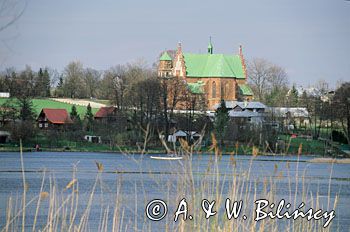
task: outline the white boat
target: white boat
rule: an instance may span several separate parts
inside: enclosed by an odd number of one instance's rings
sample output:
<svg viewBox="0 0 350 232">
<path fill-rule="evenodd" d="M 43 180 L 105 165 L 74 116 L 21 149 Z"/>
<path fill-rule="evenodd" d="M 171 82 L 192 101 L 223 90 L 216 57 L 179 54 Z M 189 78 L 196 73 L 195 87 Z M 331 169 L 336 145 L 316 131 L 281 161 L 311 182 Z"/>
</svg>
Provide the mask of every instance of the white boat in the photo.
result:
<svg viewBox="0 0 350 232">
<path fill-rule="evenodd" d="M 184 157 L 172 156 L 174 157 L 168 156 L 150 156 L 151 159 L 162 160 L 180 160 Z"/>
</svg>

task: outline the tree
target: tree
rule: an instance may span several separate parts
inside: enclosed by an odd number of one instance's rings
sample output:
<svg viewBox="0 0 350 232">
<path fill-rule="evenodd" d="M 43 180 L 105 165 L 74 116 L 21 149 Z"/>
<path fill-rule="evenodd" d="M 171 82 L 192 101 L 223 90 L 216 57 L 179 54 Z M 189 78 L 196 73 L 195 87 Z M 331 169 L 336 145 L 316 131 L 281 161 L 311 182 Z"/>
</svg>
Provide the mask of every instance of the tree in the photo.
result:
<svg viewBox="0 0 350 232">
<path fill-rule="evenodd" d="M 50 75 L 47 68 L 45 68 L 43 76 L 43 95 L 46 97 L 50 97 L 51 93 L 51 82 Z"/>
<path fill-rule="evenodd" d="M 13 124 L 10 130 L 11 130 L 12 139 L 18 142 L 21 138 L 23 142 L 26 142 L 32 139 L 35 134 L 35 128 L 33 124 L 35 119 L 35 115 L 32 102 L 30 98 L 24 95 L 22 95 L 18 97 L 19 112 L 19 118 L 21 121 L 17 123 L 13 123 Z"/>
<path fill-rule="evenodd" d="M 288 84 L 288 80 L 286 71 L 283 68 L 271 63 L 264 59 L 255 58 L 247 64 L 248 80 L 252 89 L 254 93 L 255 98 L 259 101 L 266 102 L 268 99 L 272 105 L 281 105 L 281 100 L 283 103 L 283 93 L 285 97 L 286 92 L 286 88 Z M 271 94 L 275 96 L 281 96 L 275 98 L 276 102 L 271 102 L 271 97 L 270 99 Z"/>
<path fill-rule="evenodd" d="M 18 116 L 18 111 L 15 107 L 15 104 L 14 99 L 12 99 L 10 98 L 0 106 L 0 126 L 4 126 L 6 121 L 11 120 L 9 121 L 15 122 L 19 115 Z"/>
<path fill-rule="evenodd" d="M 293 83 L 292 89 L 289 90 L 287 94 L 288 106 L 291 107 L 297 107 L 298 105 L 299 98 L 298 96 L 298 92 L 294 84 Z"/>
<path fill-rule="evenodd" d="M 86 130 L 87 131 L 92 132 L 93 130 L 94 117 L 92 112 L 92 108 L 91 108 L 90 104 L 88 104 L 87 109 L 85 116 Z"/>
<path fill-rule="evenodd" d="M 183 96 L 186 96 L 186 86 L 183 80 L 177 77 L 169 77 L 167 78 L 163 78 L 161 81 L 161 101 L 163 114 L 164 126 L 165 133 L 166 137 L 169 135 L 170 123 L 174 117 L 174 111 L 177 106 L 178 106 L 179 102 L 183 100 Z"/>
<path fill-rule="evenodd" d="M 65 97 L 76 98 L 84 98 L 87 96 L 83 78 L 84 76 L 84 72 L 83 65 L 78 61 L 74 62 L 72 62 L 67 65 L 64 71 L 64 83 L 63 87 Z"/>
<path fill-rule="evenodd" d="M 106 87 L 106 91 L 104 95 L 108 93 L 107 97 L 111 100 L 113 104 L 115 104 L 118 109 L 124 109 L 125 107 L 125 95 L 127 91 L 127 86 L 129 85 L 128 80 L 130 80 L 134 77 L 129 78 L 128 79 L 129 75 L 127 75 L 127 70 L 128 71 L 126 67 L 121 65 L 120 65 L 113 67 L 106 71 L 104 75 L 104 77 L 102 81 L 102 86 Z M 103 89 L 102 92 L 104 92 Z"/>
<path fill-rule="evenodd" d="M 80 117 L 78 113 L 75 105 L 73 105 L 71 109 L 70 115 L 70 119 L 71 118 L 73 122 L 80 122 Z"/>
<path fill-rule="evenodd" d="M 50 97 L 50 77 L 47 69 L 43 70 L 44 69 L 40 68 L 38 73 L 36 77 L 35 86 L 35 94 L 36 96 L 45 97 Z"/>
<path fill-rule="evenodd" d="M 350 82 L 344 82 L 335 92 L 335 94 L 332 103 L 332 107 L 335 114 L 335 116 L 340 122 L 344 133 L 347 138 L 348 142 L 349 145 L 350 143 L 350 129 L 349 131 L 350 125 Z"/>
<path fill-rule="evenodd" d="M 58 83 L 54 92 L 54 95 L 57 97 L 63 97 L 64 95 L 64 82 L 62 74 L 59 78 Z"/>
<path fill-rule="evenodd" d="M 226 134 L 226 130 L 228 125 L 229 119 L 229 111 L 226 107 L 225 101 L 223 100 L 221 100 L 220 107 L 218 107 L 215 113 L 215 118 L 214 125 L 216 137 L 220 142 L 220 143 L 222 146 L 224 142 L 223 141 Z"/>
<path fill-rule="evenodd" d="M 28 121 L 33 122 L 35 118 L 35 112 L 34 114 L 33 104 L 30 98 L 26 96 L 23 95 L 23 96 L 18 97 L 19 113 L 19 118 L 23 121 Z"/>
<path fill-rule="evenodd" d="M 87 97 L 96 97 L 98 85 L 99 85 L 100 72 L 99 72 L 96 70 L 90 68 L 86 68 L 84 72 L 84 80 L 86 89 Z"/>
</svg>

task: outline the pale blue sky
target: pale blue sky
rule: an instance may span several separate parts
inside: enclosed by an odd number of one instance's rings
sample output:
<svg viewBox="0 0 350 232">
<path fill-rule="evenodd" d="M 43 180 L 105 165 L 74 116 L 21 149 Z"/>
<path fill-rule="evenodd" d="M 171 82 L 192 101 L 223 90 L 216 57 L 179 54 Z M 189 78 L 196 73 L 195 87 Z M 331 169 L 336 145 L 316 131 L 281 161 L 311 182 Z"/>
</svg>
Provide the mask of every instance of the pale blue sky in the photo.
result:
<svg viewBox="0 0 350 232">
<path fill-rule="evenodd" d="M 5 58 L 0 69 L 11 66 L 21 69 L 28 63 L 34 70 L 45 65 L 61 71 L 70 61 L 79 60 L 87 67 L 103 70 L 117 64 L 122 64 L 143 58 L 151 65 L 163 49 L 175 49 L 178 41 L 182 42 L 183 50 L 187 52 L 205 52 L 209 36 L 213 37 L 214 53 L 237 53 L 239 44 L 243 45 L 245 55 L 248 60 L 254 57 L 264 58 L 287 69 L 290 82 L 306 86 L 322 79 L 334 83 L 338 80 L 350 80 L 350 2 L 343 0 L 261 0 L 239 1 L 180 0 L 174 1 L 138 0 L 101 0 L 97 1 L 75 0 L 29 0 L 25 13 L 14 26 L 0 33 L 0 39 L 8 45 L 7 49 L 4 43 L 0 43 L 0 58 Z"/>
</svg>

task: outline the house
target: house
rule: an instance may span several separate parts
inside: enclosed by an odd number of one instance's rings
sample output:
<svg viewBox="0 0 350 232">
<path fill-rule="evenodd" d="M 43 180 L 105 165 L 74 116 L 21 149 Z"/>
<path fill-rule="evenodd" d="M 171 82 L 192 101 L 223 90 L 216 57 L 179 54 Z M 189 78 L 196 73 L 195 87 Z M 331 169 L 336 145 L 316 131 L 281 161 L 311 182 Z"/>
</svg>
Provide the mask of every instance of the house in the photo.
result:
<svg viewBox="0 0 350 232">
<path fill-rule="evenodd" d="M 43 129 L 55 129 L 60 128 L 65 125 L 70 123 L 71 125 L 72 121 L 66 109 L 57 109 L 43 108 L 40 113 L 37 119 L 38 127 L 38 128 Z"/>
<path fill-rule="evenodd" d="M 237 111 L 244 111 L 246 110 L 254 112 L 263 113 L 264 113 L 266 108 L 268 108 L 263 103 L 255 101 L 247 102 L 248 101 L 241 102 L 243 101 L 226 101 L 225 104 L 227 109 Z M 215 111 L 219 106 L 220 108 L 220 104 L 216 104 L 214 107 Z"/>
<path fill-rule="evenodd" d="M 95 120 L 99 122 L 108 122 L 117 120 L 117 118 L 121 115 L 117 108 L 113 106 L 110 106 L 106 107 L 101 107 L 96 113 L 94 117 Z"/>
<path fill-rule="evenodd" d="M 239 47 L 239 54 L 215 54 L 213 46 L 210 40 L 208 47 L 207 53 L 198 54 L 194 53 L 186 53 L 182 52 L 182 48 L 179 42 L 176 53 L 174 57 L 171 57 L 166 51 L 161 55 L 158 68 L 158 77 L 165 79 L 171 77 L 182 79 L 187 85 L 191 93 L 205 95 L 207 108 L 213 111 L 215 104 L 219 104 L 222 98 L 226 101 L 233 101 L 242 100 L 251 101 L 253 98 L 253 93 L 247 82 L 247 74 L 245 61 L 242 50 L 242 46 Z"/>
<path fill-rule="evenodd" d="M 299 107 L 271 107 L 267 108 L 267 111 L 272 118 L 278 119 L 283 122 L 284 125 L 288 127 L 289 125 L 293 125 L 301 127 L 306 127 L 310 125 L 310 117 L 307 108 Z"/>
<path fill-rule="evenodd" d="M 238 123 L 245 124 L 249 123 L 251 124 L 258 125 L 262 125 L 262 124 L 264 121 L 264 115 L 261 113 L 247 110 L 243 111 L 238 111 L 232 110 L 228 112 L 231 119 L 232 120 Z"/>
<path fill-rule="evenodd" d="M 108 129 L 112 129 L 118 131 L 123 131 L 127 130 L 128 124 L 128 120 L 126 115 L 114 106 L 109 106 L 107 107 L 101 107 L 96 113 L 94 117 L 95 121 L 98 123 L 104 124 L 107 128 Z"/>
<path fill-rule="evenodd" d="M 116 114 L 117 110 L 117 108 L 112 106 L 107 106 L 109 107 L 101 107 L 96 113 L 94 117 L 95 120 L 102 120 L 100 121 L 107 119 L 109 117 L 111 117 Z"/>
</svg>

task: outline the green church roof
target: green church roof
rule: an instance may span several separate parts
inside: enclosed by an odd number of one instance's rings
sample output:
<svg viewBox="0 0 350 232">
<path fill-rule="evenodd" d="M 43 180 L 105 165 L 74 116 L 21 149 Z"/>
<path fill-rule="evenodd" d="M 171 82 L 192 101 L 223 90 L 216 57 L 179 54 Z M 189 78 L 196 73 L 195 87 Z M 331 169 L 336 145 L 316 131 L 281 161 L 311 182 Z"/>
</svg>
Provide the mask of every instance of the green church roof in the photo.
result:
<svg viewBox="0 0 350 232">
<path fill-rule="evenodd" d="M 248 96 L 252 96 L 253 94 L 253 92 L 250 87 L 246 84 L 241 84 L 240 86 L 239 84 L 240 93 L 241 91 L 242 95 Z"/>
<path fill-rule="evenodd" d="M 204 84 L 203 81 L 198 81 L 194 83 L 187 83 L 187 85 L 189 89 L 192 92 L 190 93 L 199 94 L 203 94 L 204 92 L 203 88 L 202 88 Z"/>
<path fill-rule="evenodd" d="M 244 79 L 245 77 L 241 60 L 239 55 L 210 54 L 201 54 L 183 53 L 184 57 L 186 69 L 186 76 L 189 77 L 234 77 L 240 79 Z"/>
<path fill-rule="evenodd" d="M 160 61 L 172 61 L 172 59 L 167 52 L 164 52 L 160 58 Z"/>
</svg>

